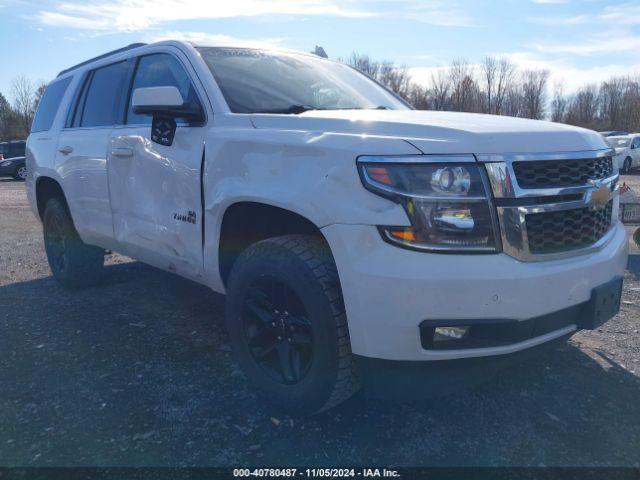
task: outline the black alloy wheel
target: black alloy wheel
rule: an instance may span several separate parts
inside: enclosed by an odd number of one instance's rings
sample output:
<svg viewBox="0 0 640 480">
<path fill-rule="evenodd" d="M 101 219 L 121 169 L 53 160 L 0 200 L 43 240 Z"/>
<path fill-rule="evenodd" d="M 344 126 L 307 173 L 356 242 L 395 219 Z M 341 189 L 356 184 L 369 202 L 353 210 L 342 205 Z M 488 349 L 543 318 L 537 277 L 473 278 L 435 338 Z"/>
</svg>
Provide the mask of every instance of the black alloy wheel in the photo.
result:
<svg viewBox="0 0 640 480">
<path fill-rule="evenodd" d="M 274 380 L 286 384 L 293 384 L 302 380 L 308 372 L 313 360 L 313 332 L 311 323 L 301 301 L 294 291 L 281 281 L 271 276 L 264 276 L 256 281 L 248 290 L 244 300 L 242 319 L 244 328 L 245 337 L 254 361 Z"/>
</svg>

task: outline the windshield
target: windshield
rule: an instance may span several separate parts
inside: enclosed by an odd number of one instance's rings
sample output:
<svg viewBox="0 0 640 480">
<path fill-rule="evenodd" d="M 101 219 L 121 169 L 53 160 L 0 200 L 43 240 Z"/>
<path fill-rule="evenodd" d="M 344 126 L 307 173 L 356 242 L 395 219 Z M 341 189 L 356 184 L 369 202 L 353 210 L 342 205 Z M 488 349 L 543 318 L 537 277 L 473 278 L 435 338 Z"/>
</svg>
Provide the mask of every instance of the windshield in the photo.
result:
<svg viewBox="0 0 640 480">
<path fill-rule="evenodd" d="M 622 138 L 618 137 L 608 137 L 606 140 L 612 148 L 618 148 L 630 146 L 629 145 L 632 139 L 629 137 Z"/>
<path fill-rule="evenodd" d="M 237 113 L 287 113 L 294 114 L 313 109 L 331 110 L 341 109 L 409 109 L 404 103 L 384 88 L 364 75 L 345 65 L 309 55 L 277 52 L 243 48 L 222 48 L 202 47 L 198 49 L 220 88 L 232 112 Z"/>
</svg>

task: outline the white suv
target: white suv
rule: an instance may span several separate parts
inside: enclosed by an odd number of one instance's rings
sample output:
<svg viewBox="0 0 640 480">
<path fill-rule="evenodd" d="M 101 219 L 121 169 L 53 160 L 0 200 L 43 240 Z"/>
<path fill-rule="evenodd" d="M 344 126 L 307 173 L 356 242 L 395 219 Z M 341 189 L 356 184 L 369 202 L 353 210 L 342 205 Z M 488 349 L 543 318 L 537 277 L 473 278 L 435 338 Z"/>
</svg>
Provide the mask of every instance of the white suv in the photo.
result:
<svg viewBox="0 0 640 480">
<path fill-rule="evenodd" d="M 631 135 L 606 137 L 607 143 L 615 150 L 615 154 L 613 158 L 614 163 L 623 173 L 629 173 L 632 169 L 640 166 L 640 134 L 629 134 Z"/>
<path fill-rule="evenodd" d="M 603 138 L 593 131 L 545 122 L 475 114 L 416 111 L 385 88 L 350 67 L 305 53 L 163 42 L 150 45 L 132 45 L 63 71 L 48 87 L 37 112 L 27 149 L 28 193 L 34 213 L 42 220 L 46 250 L 53 274 L 64 286 L 79 287 L 94 283 L 102 271 L 105 249 L 116 251 L 227 293 L 226 323 L 238 361 L 252 384 L 280 407 L 299 414 L 311 414 L 343 401 L 361 386 L 380 396 L 407 386 L 415 396 L 440 391 L 443 381 L 482 377 L 486 370 L 521 351 L 600 325 L 618 311 L 623 273 L 627 262 L 627 238 L 618 218 L 617 172 Z"/>
</svg>

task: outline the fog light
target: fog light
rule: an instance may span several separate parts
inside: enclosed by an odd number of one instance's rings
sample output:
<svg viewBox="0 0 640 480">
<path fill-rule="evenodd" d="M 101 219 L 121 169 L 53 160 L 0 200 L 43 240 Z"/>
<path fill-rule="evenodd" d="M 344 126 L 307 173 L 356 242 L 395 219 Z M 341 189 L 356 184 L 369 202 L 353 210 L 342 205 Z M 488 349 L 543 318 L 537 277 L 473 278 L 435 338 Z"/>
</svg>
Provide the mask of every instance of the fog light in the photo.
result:
<svg viewBox="0 0 640 480">
<path fill-rule="evenodd" d="M 443 340 L 459 340 L 464 338 L 468 334 L 470 326 L 454 326 L 452 327 L 436 327 L 434 334 L 434 341 Z M 438 338 L 438 336 L 443 337 L 445 338 Z"/>
</svg>

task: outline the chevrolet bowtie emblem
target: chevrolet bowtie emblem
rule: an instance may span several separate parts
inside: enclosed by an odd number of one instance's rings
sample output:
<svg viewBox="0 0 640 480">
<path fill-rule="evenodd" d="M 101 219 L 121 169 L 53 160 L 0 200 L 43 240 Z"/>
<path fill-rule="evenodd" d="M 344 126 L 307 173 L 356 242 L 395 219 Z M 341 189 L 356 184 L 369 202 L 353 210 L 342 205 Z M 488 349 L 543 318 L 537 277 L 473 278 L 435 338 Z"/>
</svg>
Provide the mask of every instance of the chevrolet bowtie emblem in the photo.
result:
<svg viewBox="0 0 640 480">
<path fill-rule="evenodd" d="M 611 195 L 610 187 L 608 185 L 597 182 L 592 180 L 591 182 L 595 188 L 589 192 L 588 206 L 592 210 L 598 210 L 606 206 L 610 199 Z"/>
</svg>

